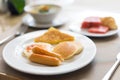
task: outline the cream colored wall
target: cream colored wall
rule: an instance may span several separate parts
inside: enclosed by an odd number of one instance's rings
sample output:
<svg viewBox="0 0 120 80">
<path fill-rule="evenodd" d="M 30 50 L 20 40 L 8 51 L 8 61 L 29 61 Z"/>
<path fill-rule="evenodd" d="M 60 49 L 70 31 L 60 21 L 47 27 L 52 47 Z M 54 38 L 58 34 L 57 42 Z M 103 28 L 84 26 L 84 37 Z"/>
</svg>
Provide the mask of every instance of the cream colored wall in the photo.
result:
<svg viewBox="0 0 120 80">
<path fill-rule="evenodd" d="M 120 12 L 120 0 L 26 0 L 29 1 L 32 3 L 39 1 L 41 3 L 47 2 L 50 3 L 55 3 L 59 4 L 63 6 L 65 6 L 65 8 L 69 8 L 69 7 L 71 4 L 74 8 L 74 4 L 76 8 L 76 4 L 77 5 L 82 7 L 78 9 L 85 9 L 100 10 L 105 11 L 116 12 Z M 66 7 L 67 4 L 68 7 Z"/>
<path fill-rule="evenodd" d="M 75 0 L 77 4 L 77 5 L 81 5 L 82 9 L 84 6 L 84 8 L 91 9 L 100 10 L 109 11 L 116 12 L 120 12 L 120 0 Z"/>
</svg>

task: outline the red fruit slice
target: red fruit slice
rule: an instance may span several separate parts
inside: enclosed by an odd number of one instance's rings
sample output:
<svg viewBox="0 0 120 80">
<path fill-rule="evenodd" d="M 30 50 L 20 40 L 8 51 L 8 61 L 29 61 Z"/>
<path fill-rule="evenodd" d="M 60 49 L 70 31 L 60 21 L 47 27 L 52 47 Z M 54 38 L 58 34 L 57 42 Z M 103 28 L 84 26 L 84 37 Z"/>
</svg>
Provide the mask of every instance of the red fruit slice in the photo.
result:
<svg viewBox="0 0 120 80">
<path fill-rule="evenodd" d="M 82 24 L 82 28 L 89 28 L 95 26 L 93 27 L 97 27 L 101 25 L 101 22 L 100 17 L 89 17 L 85 18 L 85 19 Z"/>
<path fill-rule="evenodd" d="M 88 32 L 93 33 L 99 33 L 103 34 L 107 32 L 108 32 L 109 28 L 110 27 L 103 26 L 100 26 L 96 27 L 92 27 L 88 29 Z"/>
</svg>

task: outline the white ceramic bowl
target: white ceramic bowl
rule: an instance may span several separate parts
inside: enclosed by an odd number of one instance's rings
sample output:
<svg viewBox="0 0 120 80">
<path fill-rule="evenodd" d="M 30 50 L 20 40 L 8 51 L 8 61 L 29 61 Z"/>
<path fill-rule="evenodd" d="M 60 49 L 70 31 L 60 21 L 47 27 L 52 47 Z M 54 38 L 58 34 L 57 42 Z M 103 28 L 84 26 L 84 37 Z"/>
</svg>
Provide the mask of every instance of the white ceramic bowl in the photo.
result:
<svg viewBox="0 0 120 80">
<path fill-rule="evenodd" d="M 34 19 L 36 22 L 41 23 L 51 23 L 55 18 L 60 11 L 61 10 L 61 6 L 53 4 L 35 4 L 33 5 L 26 5 L 24 9 L 25 11 L 26 12 L 30 14 L 31 14 L 31 15 Z M 40 10 L 38 8 L 41 6 L 49 6 L 49 8 L 48 12 L 40 12 Z"/>
</svg>

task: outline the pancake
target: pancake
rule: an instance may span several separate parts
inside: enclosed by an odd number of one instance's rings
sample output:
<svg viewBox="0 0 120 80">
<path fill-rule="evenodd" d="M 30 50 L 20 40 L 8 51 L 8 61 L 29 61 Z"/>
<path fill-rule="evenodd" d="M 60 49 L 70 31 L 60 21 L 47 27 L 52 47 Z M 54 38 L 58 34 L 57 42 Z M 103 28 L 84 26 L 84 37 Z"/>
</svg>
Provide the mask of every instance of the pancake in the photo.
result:
<svg viewBox="0 0 120 80">
<path fill-rule="evenodd" d="M 53 52 L 60 54 L 64 59 L 68 59 L 72 57 L 76 54 L 80 53 L 83 49 L 83 46 L 79 43 L 71 41 L 65 41 L 67 42 L 62 42 L 57 45 L 54 47 Z"/>
</svg>

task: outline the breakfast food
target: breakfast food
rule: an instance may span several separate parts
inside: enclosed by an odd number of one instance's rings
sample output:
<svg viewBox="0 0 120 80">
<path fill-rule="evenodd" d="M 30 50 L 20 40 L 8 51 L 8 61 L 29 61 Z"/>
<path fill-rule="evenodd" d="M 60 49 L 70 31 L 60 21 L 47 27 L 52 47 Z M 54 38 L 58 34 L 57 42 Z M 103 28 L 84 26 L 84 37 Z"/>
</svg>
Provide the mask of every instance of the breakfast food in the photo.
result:
<svg viewBox="0 0 120 80">
<path fill-rule="evenodd" d="M 53 47 L 53 46 L 47 43 L 44 43 L 40 42 L 38 43 L 34 43 L 26 45 L 24 52 L 24 54 L 23 55 L 27 57 L 29 57 L 30 56 L 32 52 L 32 48 L 36 46 L 37 46 L 43 49 L 50 51 L 52 51 Z"/>
<path fill-rule="evenodd" d="M 39 5 L 32 5 L 31 9 L 29 11 L 30 13 L 35 14 L 37 13 L 42 14 L 54 13 L 58 11 L 56 10 L 59 10 L 59 6 L 58 5 L 46 4 L 41 4 Z"/>
<path fill-rule="evenodd" d="M 33 7 L 30 12 L 33 13 L 48 13 L 50 9 L 50 6 L 48 5 L 37 5 L 33 6 Z"/>
<path fill-rule="evenodd" d="M 73 41 L 74 39 L 74 37 L 68 34 L 60 32 L 60 31 L 52 27 L 49 29 L 48 30 L 48 31 L 44 33 L 44 34 L 40 36 L 35 38 L 34 41 L 37 42 L 44 42 L 52 44 L 56 44 L 64 41 Z"/>
<path fill-rule="evenodd" d="M 59 58 L 61 61 L 65 60 L 61 57 L 62 56 L 54 52 L 43 49 L 40 47 L 36 46 L 32 48 L 32 51 L 37 54 L 41 54 L 50 56 Z"/>
<path fill-rule="evenodd" d="M 114 18 L 110 17 L 105 17 L 101 18 L 102 25 L 107 26 L 108 26 L 110 30 L 114 30 L 117 29 L 117 26 L 115 21 Z"/>
<path fill-rule="evenodd" d="M 27 46 L 26 47 L 24 51 L 24 54 L 30 61 L 42 64 L 51 65 L 55 66 L 60 65 L 63 60 L 61 56 L 62 55 L 57 54 L 53 52 L 51 52 L 52 50 L 52 48 L 50 44 L 46 43 L 39 43 L 37 44 L 36 42 L 35 44 L 31 44 Z M 39 51 L 41 52 L 38 52 Z"/>
<path fill-rule="evenodd" d="M 86 29 L 89 31 L 87 32 L 94 33 L 98 33 L 103 34 L 109 31 L 109 30 L 113 30 L 117 29 L 117 26 L 115 21 L 114 18 L 110 17 L 89 17 L 85 18 L 85 19 L 82 24 L 81 28 Z"/>
<path fill-rule="evenodd" d="M 105 26 L 100 26 L 96 27 L 92 27 L 88 29 L 88 32 L 93 33 L 99 33 L 103 34 L 109 31 L 109 28 Z"/>
<path fill-rule="evenodd" d="M 94 26 L 98 26 L 101 25 L 101 21 L 99 17 L 87 17 L 87 19 L 86 17 L 82 23 L 82 26 L 80 27 L 85 28 L 89 28 Z"/>
<path fill-rule="evenodd" d="M 60 54 L 64 59 L 68 59 L 72 57 L 76 54 L 81 52 L 83 49 L 83 47 L 80 43 L 71 41 L 65 41 L 67 42 L 62 42 L 58 44 L 54 47 L 53 52 Z"/>
<path fill-rule="evenodd" d="M 52 66 L 57 66 L 61 64 L 61 62 L 58 58 L 45 55 L 42 55 L 33 53 L 29 58 L 30 61 L 41 64 Z"/>
<path fill-rule="evenodd" d="M 50 7 L 47 5 L 43 5 L 39 7 L 39 12 L 44 12 L 42 13 L 48 12 Z"/>
<path fill-rule="evenodd" d="M 65 33 L 63 33 L 60 31 L 54 28 L 50 28 L 49 30 L 42 35 L 34 39 L 35 42 L 31 44 L 26 45 L 26 46 L 23 53 L 26 58 L 32 62 L 33 62 L 46 65 L 51 66 L 59 66 L 64 61 L 67 59 L 69 59 L 73 57 L 75 55 L 79 53 L 83 50 L 83 47 L 81 43 L 76 41 L 75 39 L 74 41 L 74 37 Z"/>
</svg>

